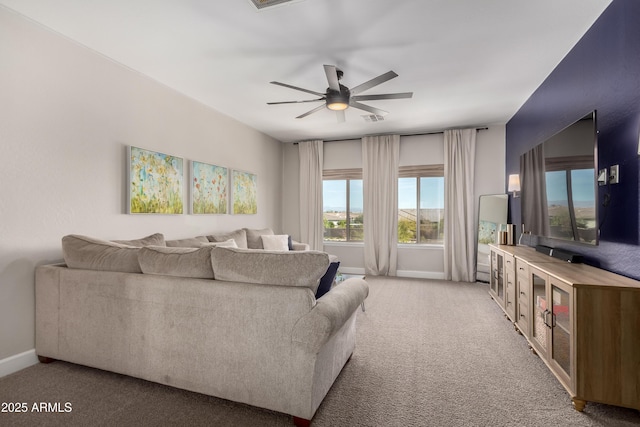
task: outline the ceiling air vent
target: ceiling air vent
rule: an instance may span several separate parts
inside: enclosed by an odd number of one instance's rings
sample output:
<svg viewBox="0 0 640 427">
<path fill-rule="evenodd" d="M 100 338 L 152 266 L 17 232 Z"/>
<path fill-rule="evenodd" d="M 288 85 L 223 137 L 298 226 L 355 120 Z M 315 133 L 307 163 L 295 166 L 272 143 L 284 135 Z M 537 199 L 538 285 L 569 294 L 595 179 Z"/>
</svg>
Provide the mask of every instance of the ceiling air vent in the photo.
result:
<svg viewBox="0 0 640 427">
<path fill-rule="evenodd" d="M 296 0 L 251 0 L 251 3 L 258 9 L 262 9 L 273 6 L 279 5 L 285 3 L 291 2 Z"/>
<path fill-rule="evenodd" d="M 384 116 L 375 114 L 370 114 L 372 115 L 362 115 L 363 119 L 367 122 L 375 122 L 382 121 L 384 120 Z"/>
</svg>

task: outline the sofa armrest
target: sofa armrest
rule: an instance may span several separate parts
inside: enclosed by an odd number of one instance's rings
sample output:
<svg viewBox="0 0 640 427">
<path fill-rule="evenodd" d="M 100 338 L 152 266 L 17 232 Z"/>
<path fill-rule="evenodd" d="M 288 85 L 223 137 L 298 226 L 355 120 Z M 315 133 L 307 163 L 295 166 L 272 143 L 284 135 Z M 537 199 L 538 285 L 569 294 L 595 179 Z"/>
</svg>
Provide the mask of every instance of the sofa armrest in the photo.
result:
<svg viewBox="0 0 640 427">
<path fill-rule="evenodd" d="M 338 331 L 360 306 L 368 295 L 369 289 L 365 280 L 357 278 L 351 278 L 339 284 L 317 301 L 314 308 L 297 322 L 292 332 L 292 341 L 301 345 L 308 351 L 316 354 L 328 340 Z"/>
<path fill-rule="evenodd" d="M 310 246 L 308 244 L 304 243 L 296 242 L 297 241 L 292 241 L 292 250 L 297 251 L 308 251 L 310 250 Z"/>
</svg>

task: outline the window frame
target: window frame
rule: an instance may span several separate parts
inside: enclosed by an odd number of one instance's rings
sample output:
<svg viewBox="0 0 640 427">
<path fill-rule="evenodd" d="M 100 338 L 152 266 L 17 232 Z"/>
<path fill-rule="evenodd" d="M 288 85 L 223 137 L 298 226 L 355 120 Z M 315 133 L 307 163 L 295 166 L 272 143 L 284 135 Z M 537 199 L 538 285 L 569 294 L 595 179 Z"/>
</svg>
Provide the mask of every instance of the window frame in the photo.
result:
<svg viewBox="0 0 640 427">
<path fill-rule="evenodd" d="M 416 200 L 417 204 L 416 227 L 416 243 L 397 242 L 398 245 L 405 245 L 409 247 L 424 246 L 435 246 L 440 247 L 444 246 L 444 235 L 442 243 L 426 242 L 420 242 L 420 223 L 420 178 L 427 178 L 432 177 L 444 179 L 444 164 L 433 164 L 429 165 L 422 165 L 400 166 L 398 170 L 398 178 L 414 178 L 417 180 L 416 187 Z M 346 244 L 357 243 L 362 244 L 365 240 L 351 240 L 351 180 L 363 180 L 363 173 L 361 168 L 352 168 L 348 169 L 331 169 L 323 170 L 323 182 L 329 180 L 344 180 L 346 187 L 346 240 L 327 240 L 323 238 L 324 244 L 335 244 L 333 243 Z M 399 213 L 399 206 L 396 206 L 396 212 Z M 366 215 L 363 208 L 362 216 Z"/>
<path fill-rule="evenodd" d="M 421 216 L 420 212 L 421 178 L 444 178 L 444 164 L 433 164 L 431 165 L 420 165 L 402 166 L 399 168 L 398 179 L 405 178 L 411 178 L 416 179 L 416 243 L 402 242 L 397 242 L 398 245 L 406 245 L 407 247 L 424 246 L 444 246 L 444 235 L 442 242 L 421 242 L 420 224 Z M 396 207 L 399 216 L 400 206 Z"/>
<path fill-rule="evenodd" d="M 350 181 L 355 180 L 363 180 L 363 176 L 362 169 L 358 168 L 352 168 L 350 169 L 333 169 L 323 170 L 322 182 L 330 180 L 337 181 L 345 181 L 346 189 L 346 224 L 345 226 L 346 240 L 328 240 L 324 239 L 324 226 L 323 229 L 323 244 L 343 243 L 364 243 L 364 235 L 362 240 L 351 240 L 351 186 Z M 364 216 L 364 207 L 362 213 Z M 323 217 L 324 215 L 324 207 L 323 209 Z"/>
</svg>

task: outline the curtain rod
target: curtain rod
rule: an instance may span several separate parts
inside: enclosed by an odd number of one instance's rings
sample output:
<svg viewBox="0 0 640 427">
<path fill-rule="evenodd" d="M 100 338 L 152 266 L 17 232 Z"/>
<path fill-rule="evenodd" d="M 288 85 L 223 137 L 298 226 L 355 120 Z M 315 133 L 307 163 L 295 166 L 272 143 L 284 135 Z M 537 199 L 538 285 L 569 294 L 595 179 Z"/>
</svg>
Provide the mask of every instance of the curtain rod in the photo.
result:
<svg viewBox="0 0 640 427">
<path fill-rule="evenodd" d="M 443 131 L 435 131 L 431 132 L 420 133 L 408 134 L 399 134 L 399 136 L 403 137 L 412 136 L 416 136 L 431 135 L 442 134 L 445 132 Z M 346 139 L 331 139 L 323 140 L 323 142 L 329 142 L 344 141 L 357 140 L 362 138 L 348 138 Z M 487 130 L 488 130 L 488 127 L 479 127 L 481 128 L 476 128 L 476 131 Z M 298 145 L 299 142 L 294 142 L 293 145 Z M 381 135 L 385 135 L 383 134 L 379 134 Z M 380 136 L 376 135 L 374 136 Z"/>
</svg>

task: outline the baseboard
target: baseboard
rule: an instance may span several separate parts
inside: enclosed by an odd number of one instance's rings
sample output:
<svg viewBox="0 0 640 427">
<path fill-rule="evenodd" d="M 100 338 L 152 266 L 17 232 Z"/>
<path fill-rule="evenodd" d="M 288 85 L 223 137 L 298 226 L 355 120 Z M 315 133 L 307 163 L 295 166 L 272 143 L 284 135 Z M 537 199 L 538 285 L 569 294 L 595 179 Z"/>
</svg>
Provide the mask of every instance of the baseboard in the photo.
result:
<svg viewBox="0 0 640 427">
<path fill-rule="evenodd" d="M 440 280 L 444 280 L 444 272 L 415 271 L 403 270 L 399 270 L 396 274 L 397 277 L 414 278 L 427 279 Z M 346 274 L 352 274 L 365 275 L 365 271 L 364 268 L 350 267 L 340 267 L 339 272 Z"/>
<path fill-rule="evenodd" d="M 26 368 L 33 365 L 39 363 L 39 361 L 36 354 L 35 349 L 33 349 L 22 353 L 8 357 L 4 359 L 0 360 L 0 377 L 3 377 Z"/>
<path fill-rule="evenodd" d="M 401 271 L 397 271 L 397 277 L 414 278 L 426 279 L 439 280 L 445 280 L 444 272 L 440 272 L 418 271 L 413 271 L 403 270 Z"/>
</svg>

